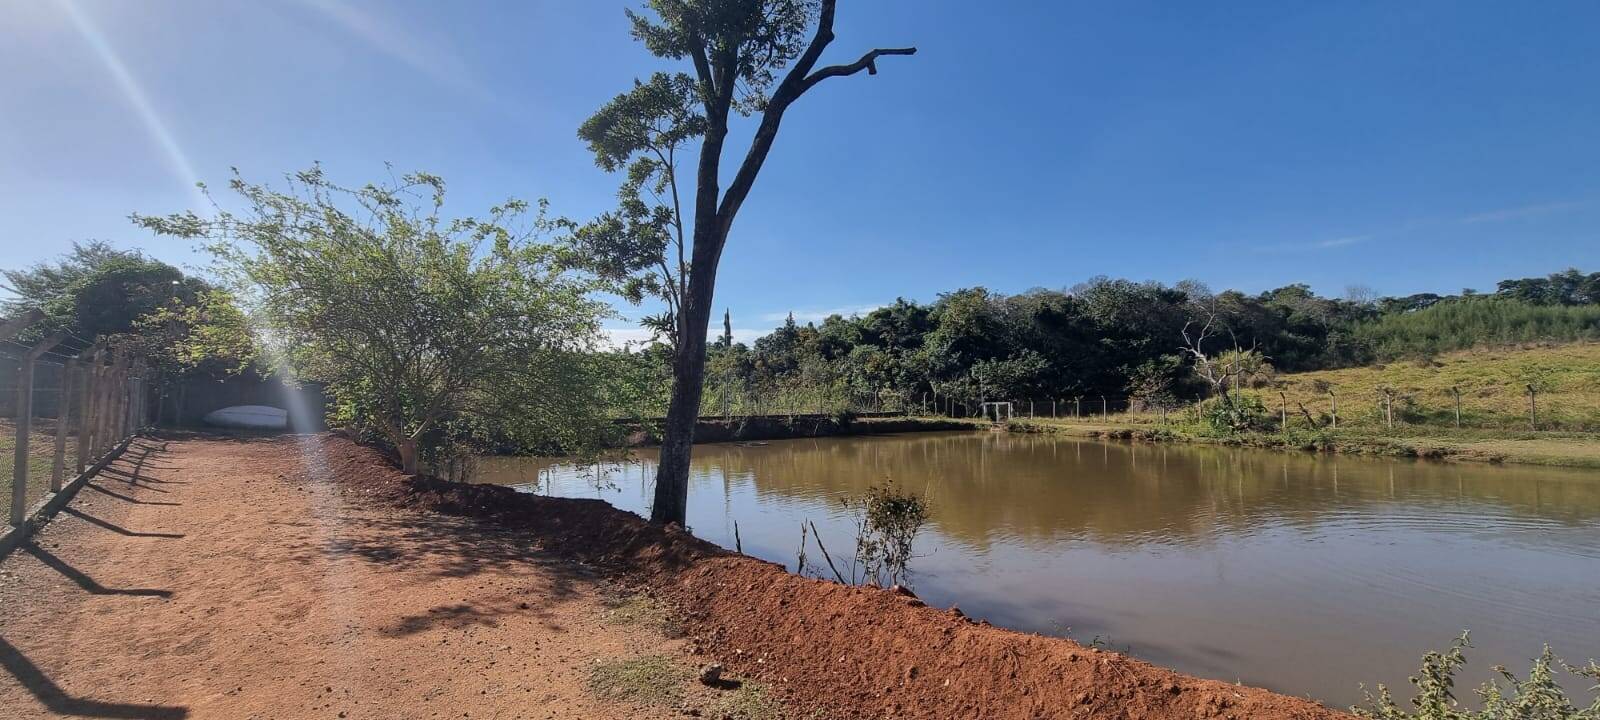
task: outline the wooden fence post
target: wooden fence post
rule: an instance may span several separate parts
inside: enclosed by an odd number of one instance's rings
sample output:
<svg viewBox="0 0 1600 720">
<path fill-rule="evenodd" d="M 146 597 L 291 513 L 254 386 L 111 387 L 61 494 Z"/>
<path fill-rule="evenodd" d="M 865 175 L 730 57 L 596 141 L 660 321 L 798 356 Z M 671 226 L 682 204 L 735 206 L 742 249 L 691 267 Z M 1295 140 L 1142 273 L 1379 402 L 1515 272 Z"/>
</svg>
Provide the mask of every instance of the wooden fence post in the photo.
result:
<svg viewBox="0 0 1600 720">
<path fill-rule="evenodd" d="M 92 458 L 99 459 L 110 445 L 110 437 L 115 430 L 114 420 L 116 416 L 115 397 L 115 390 L 124 360 L 121 352 L 113 351 L 110 355 L 110 363 L 101 372 L 99 407 L 94 434 L 95 441 L 92 451 Z"/>
<path fill-rule="evenodd" d="M 1451 388 L 1454 398 L 1454 422 L 1455 428 L 1459 429 L 1461 425 L 1461 414 L 1460 391 L 1456 385 Z"/>
<path fill-rule="evenodd" d="M 96 383 L 99 366 L 103 359 L 103 352 L 102 344 L 98 342 L 82 354 L 90 358 L 89 366 L 83 367 L 79 393 L 79 411 L 76 418 L 76 472 L 81 474 L 87 468 L 91 450 L 89 437 L 93 424 L 91 415 L 95 395 L 97 391 Z"/>
<path fill-rule="evenodd" d="M 108 364 L 100 369 L 100 378 L 98 386 L 97 410 L 95 414 L 94 441 L 91 450 L 91 457 L 96 460 L 101 456 L 111 429 L 109 419 L 112 414 L 112 388 L 115 382 L 116 369 L 120 360 L 120 355 L 114 351 L 107 356 Z"/>
<path fill-rule="evenodd" d="M 78 371 L 78 358 L 69 358 L 64 365 L 61 376 L 61 385 L 58 397 L 56 417 L 56 431 L 53 450 L 53 461 L 50 488 L 51 492 L 57 492 L 61 490 L 66 469 L 66 459 L 65 452 L 66 440 L 72 420 L 73 390 Z"/>
<path fill-rule="evenodd" d="M 25 352 L 19 362 L 17 382 L 15 447 L 12 480 L 11 504 L 9 521 L 12 526 L 21 527 L 26 520 L 27 504 L 27 488 L 30 466 L 29 449 L 33 419 L 32 407 L 34 366 L 38 358 L 55 346 L 65 337 L 65 333 L 56 333 L 34 345 Z"/>
<path fill-rule="evenodd" d="M 1337 397 L 1335 393 L 1332 389 L 1329 389 L 1330 401 L 1331 401 L 1332 429 L 1337 429 L 1338 425 L 1338 420 Z"/>
</svg>

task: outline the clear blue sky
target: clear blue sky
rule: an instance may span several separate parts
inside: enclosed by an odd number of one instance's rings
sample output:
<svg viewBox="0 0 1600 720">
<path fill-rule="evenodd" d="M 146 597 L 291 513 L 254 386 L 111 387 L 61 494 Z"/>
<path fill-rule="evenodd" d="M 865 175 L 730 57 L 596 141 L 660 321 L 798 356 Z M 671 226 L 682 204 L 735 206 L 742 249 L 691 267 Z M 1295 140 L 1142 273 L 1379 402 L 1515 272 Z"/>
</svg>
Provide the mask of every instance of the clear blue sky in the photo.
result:
<svg viewBox="0 0 1600 720">
<path fill-rule="evenodd" d="M 1171 282 L 1186 278 L 1253 291 L 1301 281 L 1328 295 L 1360 283 L 1387 294 L 1491 287 L 1495 279 L 1600 265 L 1600 9 L 1594 2 L 971 3 L 952 0 L 842 0 L 832 61 L 848 61 L 872 45 L 917 45 L 917 57 L 882 59 L 880 75 L 829 80 L 793 108 L 757 187 L 735 225 L 719 278 L 718 305 L 732 307 L 739 328 L 764 329 L 791 309 L 800 319 L 978 284 L 1005 291 L 1068 286 L 1096 274 Z M 48 259 L 78 239 L 106 239 L 183 265 L 199 261 L 185 243 L 152 237 L 127 223 L 129 212 L 172 212 L 190 206 L 195 178 L 221 184 L 230 166 L 263 181 L 320 160 L 337 179 L 358 183 L 384 173 L 383 162 L 444 175 L 456 210 L 470 214 L 505 196 L 549 197 L 556 213 L 584 217 L 608 207 L 617 180 L 597 170 L 573 131 L 594 108 L 661 64 L 628 37 L 622 2 L 603 0 L 487 3 L 152 0 L 148 2 L 0 0 L 0 266 Z"/>
</svg>

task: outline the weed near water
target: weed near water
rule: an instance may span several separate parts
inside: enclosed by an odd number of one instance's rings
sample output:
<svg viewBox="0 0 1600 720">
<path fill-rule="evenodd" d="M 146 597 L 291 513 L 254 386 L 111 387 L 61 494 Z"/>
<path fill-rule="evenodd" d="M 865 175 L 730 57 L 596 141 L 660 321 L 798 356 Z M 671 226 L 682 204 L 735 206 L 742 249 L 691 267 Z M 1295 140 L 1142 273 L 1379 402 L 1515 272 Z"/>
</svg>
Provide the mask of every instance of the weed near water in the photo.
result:
<svg viewBox="0 0 1600 720">
<path fill-rule="evenodd" d="M 1588 708 L 1575 707 L 1555 678 L 1558 667 L 1583 678 L 1600 681 L 1600 667 L 1593 659 L 1584 667 L 1574 667 L 1556 658 L 1548 645 L 1534 662 L 1527 678 L 1520 679 L 1502 667 L 1495 668 L 1505 683 L 1490 680 L 1475 690 L 1482 704 L 1481 711 L 1461 710 L 1454 694 L 1455 675 L 1466 663 L 1465 648 L 1471 647 L 1465 632 L 1448 651 L 1426 653 L 1420 673 L 1410 679 L 1417 692 L 1409 703 L 1415 711 L 1408 711 L 1395 703 L 1388 689 L 1380 683 L 1377 696 L 1367 693 L 1368 706 L 1351 708 L 1357 715 L 1376 720 L 1600 720 L 1600 686 L 1595 686 L 1596 696 Z"/>
</svg>

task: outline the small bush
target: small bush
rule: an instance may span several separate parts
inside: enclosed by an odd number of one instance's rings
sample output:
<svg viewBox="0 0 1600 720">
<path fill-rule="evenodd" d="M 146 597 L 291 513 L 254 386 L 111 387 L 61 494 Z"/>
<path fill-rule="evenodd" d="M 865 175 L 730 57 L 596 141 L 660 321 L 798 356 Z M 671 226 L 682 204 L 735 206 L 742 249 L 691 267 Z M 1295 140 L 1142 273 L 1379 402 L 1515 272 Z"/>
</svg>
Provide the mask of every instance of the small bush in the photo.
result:
<svg viewBox="0 0 1600 720">
<path fill-rule="evenodd" d="M 912 554 L 914 539 L 928 519 L 928 503 L 918 496 L 898 492 L 892 484 L 871 487 L 864 495 L 843 499 L 843 505 L 855 513 L 857 529 L 854 556 L 841 567 L 827 550 L 814 524 L 809 525 L 814 536 L 808 536 L 807 523 L 802 523 L 800 550 L 796 561 L 797 573 L 811 573 L 823 578 L 822 573 L 807 562 L 808 541 L 815 542 L 834 578 L 842 584 L 887 586 L 895 583 L 904 584 Z"/>
<path fill-rule="evenodd" d="M 1208 399 L 1198 405 L 1200 423 L 1213 433 L 1229 435 L 1256 430 L 1270 429 L 1273 423 L 1262 401 L 1257 395 L 1240 395 Z"/>
<path fill-rule="evenodd" d="M 1528 676 L 1521 680 L 1503 667 L 1495 668 L 1506 683 L 1490 680 L 1475 690 L 1482 703 L 1481 711 L 1461 710 L 1454 695 L 1454 675 L 1466 662 L 1464 649 L 1471 646 L 1465 633 L 1445 652 L 1431 652 L 1425 655 L 1420 674 L 1409 679 L 1416 688 L 1416 695 L 1409 701 L 1415 712 L 1405 710 L 1395 703 L 1387 688 L 1380 683 L 1377 696 L 1367 693 L 1368 707 L 1351 708 L 1358 716 L 1380 720 L 1600 720 L 1600 692 L 1588 708 L 1576 708 L 1555 679 L 1557 665 L 1577 676 L 1600 680 L 1600 667 L 1592 659 L 1586 667 L 1573 667 L 1555 657 L 1548 645 L 1534 661 Z"/>
</svg>

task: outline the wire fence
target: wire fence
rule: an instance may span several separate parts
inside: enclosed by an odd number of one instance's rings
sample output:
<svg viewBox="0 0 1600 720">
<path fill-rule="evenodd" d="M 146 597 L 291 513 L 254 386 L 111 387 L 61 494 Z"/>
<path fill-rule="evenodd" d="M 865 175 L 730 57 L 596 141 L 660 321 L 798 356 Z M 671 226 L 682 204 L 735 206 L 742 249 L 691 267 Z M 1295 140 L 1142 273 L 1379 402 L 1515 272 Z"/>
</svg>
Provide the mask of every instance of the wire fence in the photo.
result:
<svg viewBox="0 0 1600 720">
<path fill-rule="evenodd" d="M 35 312 L 0 323 L 0 455 L 11 462 L 0 461 L 0 509 L 11 526 L 22 527 L 28 520 L 28 509 L 51 494 L 61 491 L 66 483 L 114 451 L 149 420 L 146 385 L 141 366 L 131 352 L 66 333 L 42 335 L 35 328 L 41 318 Z"/>
</svg>

